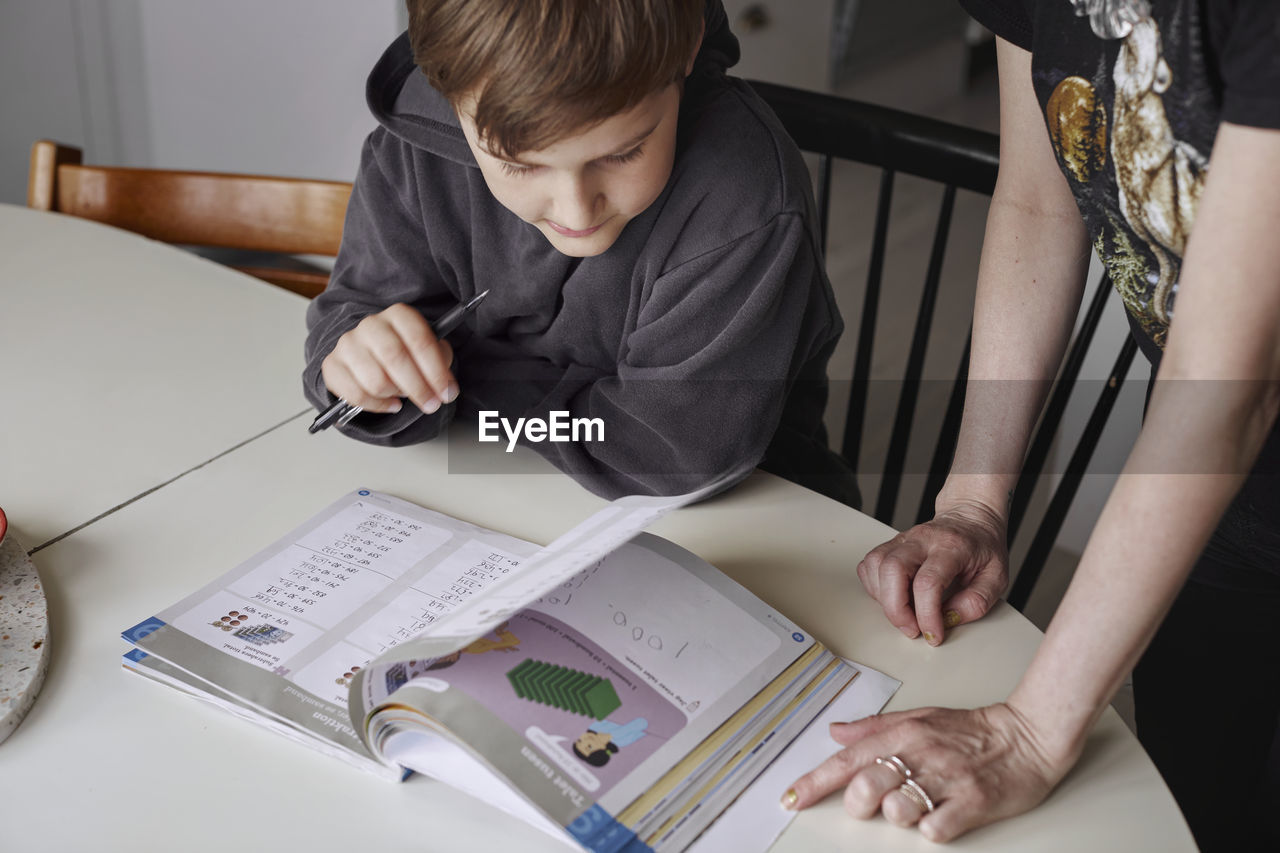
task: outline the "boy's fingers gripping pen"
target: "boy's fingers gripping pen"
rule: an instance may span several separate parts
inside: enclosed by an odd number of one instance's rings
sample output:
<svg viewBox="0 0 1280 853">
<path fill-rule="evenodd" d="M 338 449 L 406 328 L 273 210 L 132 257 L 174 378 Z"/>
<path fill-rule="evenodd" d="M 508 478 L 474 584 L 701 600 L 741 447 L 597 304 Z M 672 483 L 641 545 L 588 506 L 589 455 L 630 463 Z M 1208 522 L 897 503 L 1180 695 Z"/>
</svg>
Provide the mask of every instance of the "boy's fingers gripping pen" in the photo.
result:
<svg viewBox="0 0 1280 853">
<path fill-rule="evenodd" d="M 362 407 L 349 405 L 345 399 L 339 399 L 315 418 L 308 429 L 309 433 L 316 433 L 334 425 L 344 426 L 362 412 Z M 464 303 L 460 303 L 440 317 L 432 326 L 433 331 L 437 338 L 442 338 L 454 330 L 468 314 L 472 312 L 490 291 L 486 289 Z"/>
<path fill-rule="evenodd" d="M 355 417 L 363 411 L 363 408 L 359 406 L 347 406 L 346 411 L 339 415 L 335 422 L 336 426 L 341 427 L 346 425 Z"/>
<path fill-rule="evenodd" d="M 350 408 L 345 400 L 340 399 L 325 410 L 315 418 L 307 430 L 313 434 L 323 430 L 334 424 L 338 420 L 342 417 L 344 411 Z"/>
</svg>

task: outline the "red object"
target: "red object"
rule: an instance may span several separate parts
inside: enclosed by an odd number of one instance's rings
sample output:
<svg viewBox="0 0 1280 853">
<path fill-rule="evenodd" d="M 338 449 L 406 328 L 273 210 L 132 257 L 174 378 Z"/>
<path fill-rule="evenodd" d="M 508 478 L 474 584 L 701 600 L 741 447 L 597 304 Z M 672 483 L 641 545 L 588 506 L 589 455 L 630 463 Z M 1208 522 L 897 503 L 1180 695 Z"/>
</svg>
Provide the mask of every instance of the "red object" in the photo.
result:
<svg viewBox="0 0 1280 853">
<path fill-rule="evenodd" d="M 3 541 L 7 528 L 7 519 L 2 509 L 0 509 L 0 542 Z"/>
</svg>

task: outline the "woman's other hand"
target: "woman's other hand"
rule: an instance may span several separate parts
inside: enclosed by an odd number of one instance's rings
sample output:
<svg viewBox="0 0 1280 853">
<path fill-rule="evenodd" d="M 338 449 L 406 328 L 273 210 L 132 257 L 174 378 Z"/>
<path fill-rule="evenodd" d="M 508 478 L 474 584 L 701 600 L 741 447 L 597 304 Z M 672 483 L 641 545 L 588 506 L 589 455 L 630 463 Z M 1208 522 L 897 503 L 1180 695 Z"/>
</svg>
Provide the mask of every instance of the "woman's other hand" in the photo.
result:
<svg viewBox="0 0 1280 853">
<path fill-rule="evenodd" d="M 980 502 L 958 502 L 936 515 L 933 520 L 912 528 L 870 551 L 856 568 L 864 588 L 881 606 L 888 620 L 911 639 L 923 633 L 926 641 L 935 646 L 943 641 L 946 629 L 982 618 L 1005 592 L 1008 582 L 1008 552 L 1006 542 L 1006 524 L 1003 516 Z"/>
<path fill-rule="evenodd" d="M 947 842 L 974 828 L 1025 812 L 1039 804 L 1065 775 L 1078 756 L 1053 754 L 1027 718 L 1008 704 L 1002 703 L 973 710 L 927 708 L 881 715 L 850 723 L 831 724 L 832 738 L 845 747 L 793 784 L 781 801 L 787 809 L 804 809 L 842 788 L 845 809 L 854 818 L 867 819 L 882 811 L 888 821 L 903 827 L 917 826 L 927 840 Z M 897 756 L 934 806 L 931 812 L 900 790 L 906 778 L 887 758 Z"/>
</svg>

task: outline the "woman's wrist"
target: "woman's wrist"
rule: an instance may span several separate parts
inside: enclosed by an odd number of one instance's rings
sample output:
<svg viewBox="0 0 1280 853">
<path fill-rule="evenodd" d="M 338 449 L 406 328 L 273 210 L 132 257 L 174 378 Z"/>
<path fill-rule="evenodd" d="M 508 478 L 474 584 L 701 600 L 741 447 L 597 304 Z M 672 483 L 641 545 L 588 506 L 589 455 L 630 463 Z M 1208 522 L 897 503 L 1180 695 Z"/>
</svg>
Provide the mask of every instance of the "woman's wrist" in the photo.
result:
<svg viewBox="0 0 1280 853">
<path fill-rule="evenodd" d="M 1055 787 L 1077 762 L 1082 752 L 1086 737 L 1062 738 L 1063 728 L 1055 727 L 1053 720 L 1040 719 L 1032 712 L 1020 705 L 1015 698 L 1011 698 L 997 705 L 1007 716 L 1021 741 L 1021 753 L 1033 762 L 1050 787 Z"/>
<path fill-rule="evenodd" d="M 1090 732 L 1105 706 L 1100 708 L 1089 702 L 1060 696 L 1056 691 L 1039 684 L 1033 668 L 1027 672 L 1006 701 L 1050 764 L 1067 768 L 1073 765 L 1081 753 Z"/>
<path fill-rule="evenodd" d="M 1007 527 L 1012 491 L 1016 483 L 1016 478 L 1003 475 L 957 474 L 952 473 L 935 499 L 935 514 L 957 511 L 972 515 L 977 513 L 982 520 L 997 525 L 1002 528 Z"/>
</svg>

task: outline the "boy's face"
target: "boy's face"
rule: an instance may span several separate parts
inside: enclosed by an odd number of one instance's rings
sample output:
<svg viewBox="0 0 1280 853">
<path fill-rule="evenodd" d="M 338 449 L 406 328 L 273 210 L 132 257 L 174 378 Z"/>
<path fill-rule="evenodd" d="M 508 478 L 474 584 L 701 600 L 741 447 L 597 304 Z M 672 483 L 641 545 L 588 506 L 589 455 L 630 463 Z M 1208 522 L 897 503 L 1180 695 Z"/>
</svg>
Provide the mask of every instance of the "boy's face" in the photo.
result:
<svg viewBox="0 0 1280 853">
<path fill-rule="evenodd" d="M 523 220 L 537 227 L 557 251 L 569 256 L 586 257 L 601 254 L 611 247 L 627 223 L 642 212 L 660 196 L 670 175 L 674 159 L 680 89 L 674 84 L 645 98 L 634 107 L 583 131 L 537 151 L 524 152 L 515 160 L 496 157 L 479 143 L 467 100 L 458 111 L 464 133 L 489 188 L 497 200 Z"/>
</svg>

